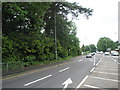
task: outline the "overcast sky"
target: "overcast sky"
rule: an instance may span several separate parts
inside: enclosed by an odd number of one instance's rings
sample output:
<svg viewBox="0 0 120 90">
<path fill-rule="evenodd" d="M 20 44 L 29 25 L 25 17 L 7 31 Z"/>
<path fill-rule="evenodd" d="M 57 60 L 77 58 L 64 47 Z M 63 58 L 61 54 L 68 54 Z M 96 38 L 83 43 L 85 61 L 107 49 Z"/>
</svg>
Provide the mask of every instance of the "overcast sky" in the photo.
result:
<svg viewBox="0 0 120 90">
<path fill-rule="evenodd" d="M 94 44 L 96 45 L 100 37 L 108 37 L 114 41 L 117 41 L 118 39 L 118 1 L 120 0 L 68 0 L 66 1 L 73 2 L 79 2 L 81 6 L 90 8 L 94 10 L 93 15 L 87 20 L 84 16 L 80 15 L 79 18 L 79 20 L 74 20 L 75 24 L 76 22 L 77 30 L 77 38 L 78 36 L 81 43 L 80 44 L 81 47 L 84 43 L 84 45 Z"/>
</svg>

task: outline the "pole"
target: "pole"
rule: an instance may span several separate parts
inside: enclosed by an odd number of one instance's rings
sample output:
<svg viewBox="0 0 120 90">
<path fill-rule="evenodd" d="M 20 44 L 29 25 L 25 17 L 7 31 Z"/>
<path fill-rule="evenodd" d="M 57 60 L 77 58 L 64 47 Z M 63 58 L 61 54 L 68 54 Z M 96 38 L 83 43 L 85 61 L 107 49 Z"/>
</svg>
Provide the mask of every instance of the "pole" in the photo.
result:
<svg viewBox="0 0 120 90">
<path fill-rule="evenodd" d="M 56 13 L 54 11 L 54 15 L 55 25 L 55 51 L 56 61 L 57 59 L 57 43 L 56 39 L 57 41 L 56 36 Z"/>
<path fill-rule="evenodd" d="M 95 54 L 94 56 L 94 68 L 95 66 Z"/>
</svg>

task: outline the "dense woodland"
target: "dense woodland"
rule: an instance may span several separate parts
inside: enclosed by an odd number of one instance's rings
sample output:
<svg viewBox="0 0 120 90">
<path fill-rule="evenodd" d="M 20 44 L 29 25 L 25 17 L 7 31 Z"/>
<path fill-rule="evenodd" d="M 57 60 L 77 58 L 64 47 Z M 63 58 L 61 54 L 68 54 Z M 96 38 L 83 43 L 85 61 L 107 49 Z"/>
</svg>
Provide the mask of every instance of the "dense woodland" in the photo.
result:
<svg viewBox="0 0 120 90">
<path fill-rule="evenodd" d="M 84 8 L 77 3 L 59 2 L 3 2 L 2 5 L 2 24 L 3 22 L 2 31 L 2 62 L 5 63 L 9 63 L 13 62 L 22 61 L 25 63 L 27 62 L 31 62 L 30 65 L 36 62 L 37 63 L 47 60 L 51 61 L 56 59 L 56 52 L 55 52 L 57 49 L 57 59 L 64 59 L 64 58 L 76 56 L 81 54 L 81 50 L 79 46 L 80 42 L 78 38 L 76 36 L 76 27 L 74 22 L 72 22 L 72 19 L 75 19 L 81 14 L 85 15 L 87 19 L 88 17 L 92 15 L 93 10 L 89 8 Z M 71 14 L 72 16 L 71 20 L 68 20 L 68 15 Z M 55 42 L 55 34 L 56 36 L 56 45 Z"/>
</svg>

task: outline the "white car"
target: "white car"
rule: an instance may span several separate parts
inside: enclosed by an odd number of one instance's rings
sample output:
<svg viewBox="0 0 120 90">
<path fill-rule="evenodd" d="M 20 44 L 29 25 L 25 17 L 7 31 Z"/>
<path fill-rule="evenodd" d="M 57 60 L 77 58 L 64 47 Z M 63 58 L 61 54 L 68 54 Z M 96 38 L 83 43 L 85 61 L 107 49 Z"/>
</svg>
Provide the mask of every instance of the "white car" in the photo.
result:
<svg viewBox="0 0 120 90">
<path fill-rule="evenodd" d="M 86 58 L 92 58 L 92 54 L 90 53 L 89 52 L 86 56 Z"/>
<path fill-rule="evenodd" d="M 119 56 L 119 54 L 116 50 L 115 52 L 112 52 L 111 55 L 114 56 Z"/>
<path fill-rule="evenodd" d="M 105 55 L 109 55 L 110 53 L 109 52 L 105 52 Z"/>
</svg>

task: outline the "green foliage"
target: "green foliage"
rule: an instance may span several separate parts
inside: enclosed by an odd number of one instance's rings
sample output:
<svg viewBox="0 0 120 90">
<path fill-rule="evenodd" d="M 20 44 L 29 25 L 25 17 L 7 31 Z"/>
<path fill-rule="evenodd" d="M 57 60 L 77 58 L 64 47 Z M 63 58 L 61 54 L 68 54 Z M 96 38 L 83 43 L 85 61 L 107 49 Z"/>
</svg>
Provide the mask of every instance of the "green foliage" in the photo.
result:
<svg viewBox="0 0 120 90">
<path fill-rule="evenodd" d="M 3 62 L 15 62 L 19 61 L 21 62 L 23 61 L 25 66 L 33 65 L 36 64 L 40 63 L 40 64 L 49 62 L 54 61 L 55 61 L 55 49 L 56 51 L 55 42 L 55 27 L 56 29 L 56 35 L 57 51 L 57 55 L 59 59 L 63 59 L 69 57 L 76 56 L 81 54 L 81 51 L 79 45 L 79 40 L 76 36 L 76 27 L 74 22 L 68 20 L 67 15 L 71 13 L 75 19 L 80 14 L 85 14 L 86 16 L 87 17 L 91 15 L 92 9 L 83 8 L 76 3 L 58 2 L 20 2 L 22 3 L 16 2 L 3 2 L 2 8 L 4 9 L 2 11 L 3 33 L 2 37 L 3 41 L 2 45 L 3 49 L 2 52 L 3 58 Z"/>
<path fill-rule="evenodd" d="M 89 47 L 91 52 L 96 52 L 96 46 L 94 44 L 90 44 Z"/>
<path fill-rule="evenodd" d="M 109 38 L 107 37 L 104 37 L 100 38 L 97 44 L 97 47 L 98 51 L 103 51 L 103 52 L 107 51 L 107 48 L 111 48 L 111 50 L 113 50 L 117 48 L 117 44 Z"/>
</svg>

